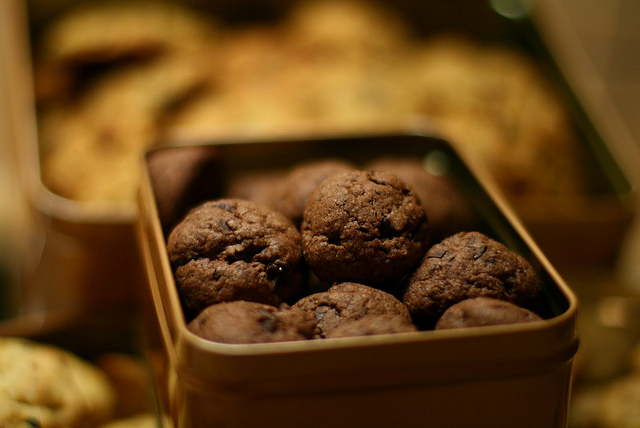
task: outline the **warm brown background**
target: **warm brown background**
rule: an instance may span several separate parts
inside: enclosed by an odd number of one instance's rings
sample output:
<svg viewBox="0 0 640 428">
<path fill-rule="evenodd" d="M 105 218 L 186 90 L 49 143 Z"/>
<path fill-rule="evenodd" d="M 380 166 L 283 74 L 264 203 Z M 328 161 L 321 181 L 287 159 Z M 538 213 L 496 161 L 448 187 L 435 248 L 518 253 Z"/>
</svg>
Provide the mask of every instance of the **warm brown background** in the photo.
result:
<svg viewBox="0 0 640 428">
<path fill-rule="evenodd" d="M 638 163 L 640 148 L 640 25 L 640 0 L 529 0 L 535 10 L 539 25 L 558 56 L 583 103 L 618 157 L 628 170 L 640 170 Z M 12 151 L 12 124 L 8 116 L 8 90 L 6 85 L 4 65 L 7 40 L 0 40 L 0 269 L 14 265 L 16 256 L 14 242 L 19 240 L 24 227 L 28 227 Z M 640 290 L 640 226 L 635 226 L 630 234 L 618 268 L 625 282 Z"/>
</svg>

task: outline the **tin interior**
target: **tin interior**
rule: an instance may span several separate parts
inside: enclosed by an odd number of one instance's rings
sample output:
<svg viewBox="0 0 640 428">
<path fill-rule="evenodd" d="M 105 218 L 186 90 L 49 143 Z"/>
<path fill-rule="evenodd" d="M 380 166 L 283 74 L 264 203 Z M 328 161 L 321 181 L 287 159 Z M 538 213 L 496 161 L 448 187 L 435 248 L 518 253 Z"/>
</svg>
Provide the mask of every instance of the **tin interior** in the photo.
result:
<svg viewBox="0 0 640 428">
<path fill-rule="evenodd" d="M 513 214 L 493 184 L 484 177 L 479 179 L 477 171 L 472 171 L 449 143 L 439 138 L 417 134 L 357 135 L 330 138 L 251 141 L 216 141 L 207 143 L 213 148 L 212 156 L 207 164 L 201 166 L 202 172 L 209 169 L 209 173 L 197 174 L 184 190 L 188 194 L 197 195 L 182 206 L 172 219 L 180 219 L 192 207 L 206 200 L 223 197 L 227 182 L 236 177 L 258 171 L 283 171 L 300 163 L 315 159 L 332 158 L 344 159 L 359 167 L 375 159 L 386 156 L 408 157 L 422 160 L 424 167 L 434 168 L 451 181 L 468 202 L 473 212 L 473 223 L 469 228 L 482 232 L 504 244 L 530 261 L 543 279 L 544 289 L 541 310 L 544 318 L 550 318 L 567 311 L 570 305 L 569 299 L 557 284 L 559 279 L 524 228 Z M 184 150 L 187 146 L 183 144 L 154 149 L 147 154 L 147 164 L 161 152 Z M 150 176 L 154 205 L 161 199 L 164 191 L 159 181 Z M 175 224 L 166 219 L 158 218 L 163 240 Z"/>
</svg>

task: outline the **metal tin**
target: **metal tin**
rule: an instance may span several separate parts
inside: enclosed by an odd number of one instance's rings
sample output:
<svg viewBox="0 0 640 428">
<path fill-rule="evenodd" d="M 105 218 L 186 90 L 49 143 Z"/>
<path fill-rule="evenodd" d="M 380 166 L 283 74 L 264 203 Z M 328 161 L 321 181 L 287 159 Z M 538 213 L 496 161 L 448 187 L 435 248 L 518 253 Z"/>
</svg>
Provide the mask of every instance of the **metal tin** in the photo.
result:
<svg viewBox="0 0 640 428">
<path fill-rule="evenodd" d="M 15 148 L 20 189 L 25 207 L 24 232 L 18 250 L 20 263 L 18 275 L 21 287 L 17 301 L 21 304 L 12 314 L 18 317 L 67 318 L 72 314 L 79 319 L 98 316 L 111 316 L 115 319 L 134 314 L 138 303 L 138 295 L 135 291 L 143 278 L 135 243 L 134 224 L 137 213 L 135 203 L 81 203 L 64 198 L 51 192 L 42 181 L 40 174 L 40 164 L 31 58 L 30 19 L 27 2 L 8 1 L 1 4 L 2 41 L 6 43 L 6 75 L 9 92 L 8 106 L 13 144 Z"/>
<path fill-rule="evenodd" d="M 429 425 L 455 427 L 566 427 L 573 360 L 578 344 L 575 328 L 577 304 L 576 297 L 520 223 L 497 190 L 482 171 L 474 169 L 445 141 L 418 133 L 370 136 L 360 135 L 305 140 L 229 141 L 202 143 L 213 147 L 222 176 L 243 173 L 253 168 L 279 168 L 320 157 L 338 157 L 360 164 L 376 156 L 391 154 L 438 160 L 472 207 L 479 221 L 473 227 L 494 237 L 529 260 L 543 279 L 544 320 L 538 323 L 449 331 L 430 331 L 364 337 L 243 345 L 214 343 L 195 336 L 187 329 L 166 249 L 166 225 L 161 222 L 156 203 L 162 189 L 155 188 L 147 163 L 154 156 L 184 150 L 184 146 L 168 146 L 150 151 L 146 157 L 139 201 L 138 236 L 147 275 L 150 295 L 149 324 L 151 353 L 164 360 L 167 373 L 155 379 L 161 395 L 160 410 L 172 418 L 175 427 L 216 426 L 356 426 Z M 208 184 L 195 182 L 191 185 L 201 187 Z M 218 183 L 207 183 L 215 189 Z"/>
</svg>

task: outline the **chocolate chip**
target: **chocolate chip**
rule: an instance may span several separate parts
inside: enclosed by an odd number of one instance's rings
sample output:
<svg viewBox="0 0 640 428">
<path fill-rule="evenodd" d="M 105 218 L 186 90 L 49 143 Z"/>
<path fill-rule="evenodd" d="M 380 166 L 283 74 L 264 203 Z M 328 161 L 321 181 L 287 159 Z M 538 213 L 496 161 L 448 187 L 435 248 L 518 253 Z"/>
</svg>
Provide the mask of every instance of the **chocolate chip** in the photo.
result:
<svg viewBox="0 0 640 428">
<path fill-rule="evenodd" d="M 383 235 L 390 235 L 396 233 L 398 233 L 398 227 L 395 227 L 393 221 L 388 217 L 384 217 L 381 221 L 380 226 L 380 230 Z M 364 233 L 368 233 L 368 229 L 364 229 Z"/>
<path fill-rule="evenodd" d="M 369 181 L 373 182 L 373 183 L 378 185 L 385 186 L 389 184 L 382 178 L 377 176 L 374 176 L 375 172 L 371 171 L 370 173 L 369 171 Z"/>
<path fill-rule="evenodd" d="M 485 252 L 487 250 L 487 246 L 485 245 L 484 245 L 479 249 L 477 251 L 473 256 L 474 260 L 475 260 L 479 259 Z"/>
<path fill-rule="evenodd" d="M 226 211 L 231 212 L 235 211 L 235 207 L 223 201 L 222 201 L 215 203 L 214 206 Z"/>
<path fill-rule="evenodd" d="M 42 426 L 42 425 L 38 419 L 34 418 L 29 418 L 24 421 L 27 425 L 28 425 L 34 428 L 41 428 Z"/>
<path fill-rule="evenodd" d="M 281 266 L 275 264 L 271 264 L 273 265 L 268 266 L 266 270 L 267 276 L 270 281 L 275 283 L 277 282 L 279 277 L 283 274 L 284 270 L 285 269 Z"/>
<path fill-rule="evenodd" d="M 230 226 L 228 221 L 226 220 L 221 220 L 219 223 L 222 229 L 227 232 L 231 232 L 232 230 L 232 228 Z"/>
<path fill-rule="evenodd" d="M 429 253 L 427 256 L 429 258 L 441 258 L 445 255 L 446 251 L 442 248 L 437 248 Z"/>
<path fill-rule="evenodd" d="M 275 332 L 277 324 L 277 320 L 275 315 L 268 311 L 262 310 L 257 311 L 264 317 L 260 320 L 261 328 L 266 332 Z"/>
</svg>

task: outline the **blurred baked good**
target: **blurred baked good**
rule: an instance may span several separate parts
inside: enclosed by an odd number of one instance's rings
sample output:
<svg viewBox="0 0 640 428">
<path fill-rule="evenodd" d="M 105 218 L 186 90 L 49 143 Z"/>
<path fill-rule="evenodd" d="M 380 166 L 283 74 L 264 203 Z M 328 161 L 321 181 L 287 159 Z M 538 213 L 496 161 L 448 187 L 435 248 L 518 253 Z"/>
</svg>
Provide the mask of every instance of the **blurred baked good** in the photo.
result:
<svg viewBox="0 0 640 428">
<path fill-rule="evenodd" d="M 139 0 L 133 1 L 102 0 L 78 3 L 55 20 L 46 28 L 38 48 L 43 58 L 50 62 L 59 62 L 70 66 L 89 63 L 103 63 L 120 59 L 133 58 L 143 58 L 175 49 L 185 49 L 209 42 L 216 32 L 217 28 L 211 18 L 206 18 L 178 2 Z"/>
<path fill-rule="evenodd" d="M 569 415 L 569 428 L 630 428 L 637 427 L 640 422 L 640 344 L 637 333 L 637 318 L 628 313 L 629 317 L 626 321 L 632 326 L 632 332 L 624 330 L 619 325 L 607 331 L 597 331 L 597 336 L 580 324 L 578 330 L 587 344 L 598 342 L 598 346 L 611 348 L 611 344 L 608 340 L 601 344 L 603 334 L 617 337 L 618 341 L 623 336 L 632 342 L 627 344 L 622 355 L 627 358 L 621 358 L 616 352 L 621 352 L 614 348 L 614 362 L 618 362 L 616 372 L 607 371 L 607 376 L 601 376 L 592 378 L 578 377 L 572 389 L 572 397 Z M 591 318 L 597 318 L 598 314 L 586 313 Z M 585 358 L 593 358 L 590 354 Z"/>
<path fill-rule="evenodd" d="M 64 428 L 69 427 L 92 428 L 108 421 L 113 417 L 116 405 L 116 395 L 106 375 L 94 365 L 63 349 L 22 338 L 0 336 L 0 426 L 9 428 L 14 427 L 23 427 Z"/>
<path fill-rule="evenodd" d="M 494 177 L 509 196 L 532 194 L 575 194 L 582 190 L 585 180 L 581 166 L 580 152 L 577 134 L 565 104 L 541 67 L 529 56 L 505 45 L 480 43 L 457 35 L 440 35 L 415 44 L 409 69 L 411 76 L 407 80 L 413 89 L 416 114 L 430 119 L 430 124 L 469 156 L 471 161 L 478 160 Z"/>
<path fill-rule="evenodd" d="M 296 1 L 279 20 L 230 25 L 220 17 L 202 17 L 180 5 L 141 2 L 91 3 L 78 10 L 71 9 L 44 31 L 36 63 L 36 82 L 44 82 L 39 113 L 43 180 L 56 194 L 82 201 L 133 201 L 138 183 L 136 156 L 160 139 L 326 135 L 348 132 L 385 132 L 420 124 L 450 140 L 483 165 L 514 200 L 530 195 L 565 195 L 571 198 L 584 190 L 585 178 L 580 163 L 578 142 L 569 113 L 539 65 L 523 53 L 504 46 L 489 45 L 457 36 L 443 35 L 427 38 L 419 36 L 392 6 L 364 0 Z M 89 80 L 77 64 L 101 64 L 91 68 Z M 104 25 L 117 30 L 104 34 Z"/>
<path fill-rule="evenodd" d="M 101 76 L 73 102 L 52 105 L 42 112 L 39 124 L 43 180 L 50 189 L 63 196 L 80 201 L 105 201 L 118 202 L 135 200 L 139 177 L 140 155 L 158 141 L 158 122 L 167 109 L 194 91 L 203 81 L 202 66 L 194 63 L 195 57 L 183 55 L 161 57 L 138 64 L 120 67 Z"/>
<path fill-rule="evenodd" d="M 250 172 L 245 172 L 230 178 L 226 184 L 225 189 L 223 193 L 225 197 L 236 199 L 243 199 L 269 206 L 272 204 L 273 194 L 275 190 L 283 180 L 286 175 L 286 171 L 278 170 L 262 170 L 256 171 L 254 170 Z"/>
<path fill-rule="evenodd" d="M 115 419 L 129 418 L 135 415 L 152 412 L 155 399 L 151 385 L 149 371 L 146 362 L 142 357 L 121 353 L 110 352 L 98 356 L 94 363 L 108 378 L 116 396 L 116 405 L 113 415 Z"/>
</svg>

